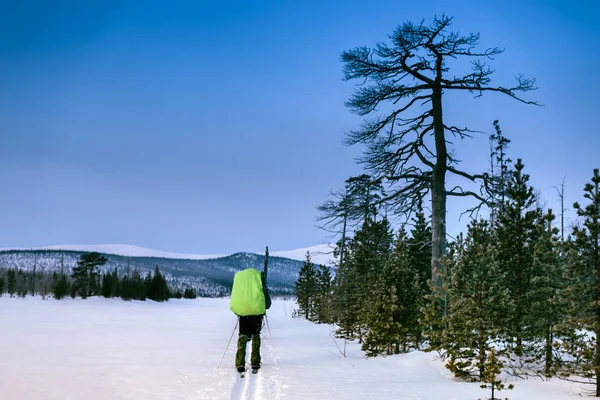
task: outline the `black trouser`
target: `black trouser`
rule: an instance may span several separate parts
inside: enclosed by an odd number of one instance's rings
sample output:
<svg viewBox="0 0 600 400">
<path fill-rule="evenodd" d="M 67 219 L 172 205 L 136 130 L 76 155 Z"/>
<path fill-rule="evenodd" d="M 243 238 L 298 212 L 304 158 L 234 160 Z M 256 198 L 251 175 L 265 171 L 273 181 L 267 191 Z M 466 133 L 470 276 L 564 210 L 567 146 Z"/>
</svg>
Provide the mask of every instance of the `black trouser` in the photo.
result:
<svg viewBox="0 0 600 400">
<path fill-rule="evenodd" d="M 260 333 L 262 326 L 263 315 L 258 316 L 243 316 L 239 317 L 239 335 L 237 352 L 236 357 L 236 367 L 245 366 L 246 350 L 247 341 L 251 340 L 252 344 L 251 363 L 252 367 L 260 367 L 261 362 L 260 349 Z"/>
</svg>

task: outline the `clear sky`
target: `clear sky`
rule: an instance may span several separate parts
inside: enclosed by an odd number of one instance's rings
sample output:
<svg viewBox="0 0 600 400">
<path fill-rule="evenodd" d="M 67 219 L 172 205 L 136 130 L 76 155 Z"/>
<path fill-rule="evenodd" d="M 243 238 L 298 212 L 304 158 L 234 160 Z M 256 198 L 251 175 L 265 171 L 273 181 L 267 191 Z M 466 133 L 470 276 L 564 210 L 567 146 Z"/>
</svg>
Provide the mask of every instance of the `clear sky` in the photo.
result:
<svg viewBox="0 0 600 400">
<path fill-rule="evenodd" d="M 385 39 L 401 22 L 427 20 L 444 13 L 454 17 L 453 30 L 481 33 L 482 47 L 497 46 L 507 50 L 492 63 L 497 72 L 492 83 L 507 86 L 518 72 L 536 78 L 539 89 L 524 96 L 545 106 L 528 106 L 491 93 L 476 101 L 467 96 L 445 98 L 445 117 L 454 124 L 491 133 L 493 119 L 499 119 L 505 135 L 513 141 L 508 154 L 514 159 L 521 157 L 548 206 L 558 209 L 555 186 L 566 176 L 568 206 L 581 198 L 583 186 L 600 164 L 600 130 L 597 120 L 600 109 L 600 4 L 597 0 L 445 1 L 225 1 L 87 0 L 0 2 L 0 248 L 74 244 L 126 243 L 168 251 L 190 253 L 225 253 L 237 251 L 285 250 L 326 242 L 329 236 L 315 228 L 316 207 L 349 176 L 361 173 L 354 161 L 361 149 L 342 145 L 343 134 L 361 121 L 344 107 L 355 83 L 342 81 L 340 53 L 356 46 L 372 46 Z M 484 136 L 459 144 L 456 151 L 467 171 L 478 172 L 487 169 L 488 139 Z M 451 199 L 448 210 L 448 231 L 455 235 L 465 223 L 457 218 L 465 203 Z"/>
</svg>

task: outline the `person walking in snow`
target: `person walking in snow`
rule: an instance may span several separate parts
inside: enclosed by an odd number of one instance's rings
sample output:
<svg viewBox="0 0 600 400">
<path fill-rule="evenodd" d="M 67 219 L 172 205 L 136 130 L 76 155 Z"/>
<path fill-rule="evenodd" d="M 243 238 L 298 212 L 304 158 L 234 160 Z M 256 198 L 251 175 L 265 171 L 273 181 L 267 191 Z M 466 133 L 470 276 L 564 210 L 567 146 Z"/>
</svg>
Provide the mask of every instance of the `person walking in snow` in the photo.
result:
<svg viewBox="0 0 600 400">
<path fill-rule="evenodd" d="M 261 341 L 260 334 L 264 316 L 271 305 L 271 299 L 269 294 L 267 285 L 264 278 L 264 274 L 253 268 L 249 268 L 235 273 L 230 302 L 230 309 L 238 316 L 239 334 L 235 364 L 237 371 L 242 374 L 246 371 L 246 349 L 248 341 L 252 341 L 252 348 L 250 362 L 253 374 L 257 372 L 261 364 L 260 347 Z"/>
</svg>

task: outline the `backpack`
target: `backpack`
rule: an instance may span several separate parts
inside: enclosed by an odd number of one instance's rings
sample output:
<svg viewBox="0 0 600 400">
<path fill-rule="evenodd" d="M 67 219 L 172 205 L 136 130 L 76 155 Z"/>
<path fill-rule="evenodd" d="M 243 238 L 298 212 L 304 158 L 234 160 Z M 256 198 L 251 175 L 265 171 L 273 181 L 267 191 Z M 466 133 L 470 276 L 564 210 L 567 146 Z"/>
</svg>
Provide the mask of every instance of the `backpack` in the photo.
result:
<svg viewBox="0 0 600 400">
<path fill-rule="evenodd" d="M 253 268 L 249 268 L 235 273 L 233 283 L 230 301 L 230 310 L 239 316 L 262 315 L 266 313 L 265 298 L 261 276 L 260 272 Z"/>
</svg>

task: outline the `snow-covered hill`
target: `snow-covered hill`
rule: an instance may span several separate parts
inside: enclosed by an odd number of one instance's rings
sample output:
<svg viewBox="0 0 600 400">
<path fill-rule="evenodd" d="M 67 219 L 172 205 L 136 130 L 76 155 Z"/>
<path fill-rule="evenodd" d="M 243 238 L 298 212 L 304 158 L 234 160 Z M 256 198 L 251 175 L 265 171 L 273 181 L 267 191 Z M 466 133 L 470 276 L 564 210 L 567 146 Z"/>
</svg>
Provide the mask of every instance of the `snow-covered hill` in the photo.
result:
<svg viewBox="0 0 600 400">
<path fill-rule="evenodd" d="M 12 248 L 0 249 L 0 251 L 17 250 L 67 250 L 81 252 L 89 252 L 94 251 L 105 254 L 110 254 L 131 257 L 151 257 L 194 260 L 202 260 L 220 258 L 230 255 L 228 254 L 187 254 L 161 251 L 128 244 L 100 244 L 98 245 L 56 245 L 37 248 Z M 305 260 L 307 251 L 310 252 L 312 261 L 317 264 L 331 265 L 333 258 L 333 246 L 326 244 L 292 250 L 276 251 L 269 253 L 273 256 L 282 257 L 301 261 Z M 255 254 L 264 254 L 261 252 L 255 252 Z"/>
<path fill-rule="evenodd" d="M 64 245 L 32 249 L 0 250 L 0 270 L 13 268 L 31 272 L 35 267 L 37 273 L 46 274 L 62 271 L 70 273 L 82 254 L 89 251 L 95 251 L 105 254 L 108 261 L 101 269 L 102 274 L 115 270 L 122 275 L 138 272 L 142 276 L 152 272 L 157 265 L 172 287 L 181 289 L 192 288 L 202 297 L 217 297 L 229 294 L 235 272 L 248 268 L 262 269 L 264 264 L 264 254 L 243 252 L 230 255 L 205 255 L 170 253 L 129 245 Z M 287 295 L 291 293 L 307 251 L 310 251 L 313 261 L 318 263 L 330 261 L 331 254 L 327 254 L 328 249 L 324 245 L 289 251 L 277 251 L 270 254 L 269 263 L 269 285 L 273 294 Z"/>
</svg>

